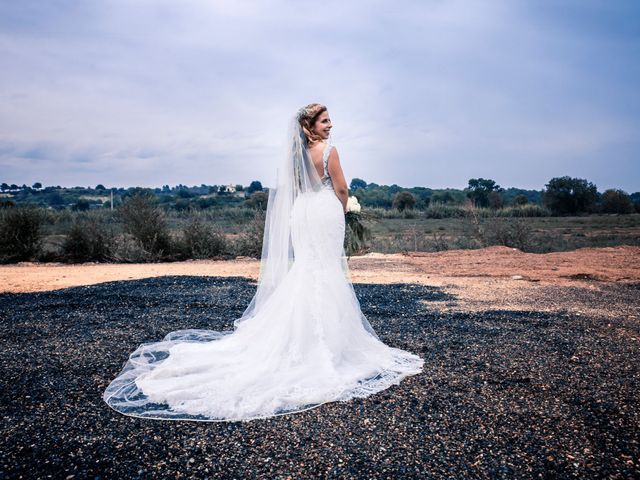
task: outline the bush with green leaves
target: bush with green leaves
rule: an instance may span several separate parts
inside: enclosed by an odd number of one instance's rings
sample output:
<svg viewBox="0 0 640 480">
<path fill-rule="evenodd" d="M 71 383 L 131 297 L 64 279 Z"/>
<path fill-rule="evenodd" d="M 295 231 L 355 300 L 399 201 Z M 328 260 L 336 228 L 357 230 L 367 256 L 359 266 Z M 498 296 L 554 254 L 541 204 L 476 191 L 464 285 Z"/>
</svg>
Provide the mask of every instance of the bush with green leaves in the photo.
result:
<svg viewBox="0 0 640 480">
<path fill-rule="evenodd" d="M 473 178 L 468 180 L 468 187 L 464 189 L 467 193 L 467 197 L 478 207 L 490 207 L 492 203 L 496 203 L 501 202 L 501 196 L 498 195 L 504 190 L 494 180 L 481 178 Z"/>
<path fill-rule="evenodd" d="M 252 218 L 242 233 L 237 238 L 233 247 L 233 253 L 238 256 L 246 256 L 261 259 L 262 251 L 265 219 L 266 217 L 266 212 L 262 210 L 255 210 Z"/>
<path fill-rule="evenodd" d="M 524 195 L 522 194 L 518 194 L 520 195 L 516 195 L 513 199 L 513 205 L 515 205 L 519 206 L 528 204 L 529 202 L 528 198 Z"/>
<path fill-rule="evenodd" d="M 192 210 L 188 219 L 182 230 L 182 248 L 183 252 L 187 258 L 199 259 L 217 257 L 227 254 L 228 249 L 228 243 L 223 233 L 210 222 L 206 220 L 200 212 Z"/>
<path fill-rule="evenodd" d="M 260 191 L 256 191 L 251 194 L 249 198 L 245 200 L 244 205 L 251 208 L 256 208 L 266 210 L 268 201 L 268 192 Z"/>
<path fill-rule="evenodd" d="M 42 209 L 31 206 L 20 206 L 18 207 L 8 207 L 0 208 L 0 263 L 7 263 L 30 260 L 39 253 L 42 245 L 42 229 L 45 219 L 45 213 Z"/>
<path fill-rule="evenodd" d="M 78 199 L 76 203 L 72 206 L 72 210 L 75 211 L 88 211 L 91 207 L 91 205 L 89 201 L 85 199 Z"/>
<path fill-rule="evenodd" d="M 635 209 L 630 196 L 624 191 L 617 189 L 608 189 L 601 195 L 601 212 L 606 213 L 625 214 L 634 213 Z"/>
<path fill-rule="evenodd" d="M 592 211 L 598 199 L 597 187 L 586 179 L 572 178 L 568 176 L 552 178 L 546 186 L 546 190 L 543 193 L 543 202 L 553 213 L 561 215 L 568 214 L 574 215 L 580 213 L 588 212 Z"/>
<path fill-rule="evenodd" d="M 402 191 L 395 194 L 393 198 L 393 207 L 399 211 L 403 211 L 409 209 L 413 209 L 416 204 L 416 200 L 415 196 L 411 193 L 406 191 Z"/>
<path fill-rule="evenodd" d="M 529 251 L 532 244 L 532 228 L 525 218 L 506 218 L 494 217 L 487 219 L 484 227 L 485 245 L 501 245 L 518 249 L 524 252 Z"/>
<path fill-rule="evenodd" d="M 111 255 L 114 244 L 114 235 L 113 231 L 108 229 L 104 223 L 102 218 L 96 215 L 89 215 L 76 218 L 62 245 L 62 252 L 65 259 L 73 262 L 94 261 L 107 261 L 111 259 Z"/>
<path fill-rule="evenodd" d="M 169 254 L 171 250 L 171 242 L 165 212 L 156 205 L 156 201 L 154 196 L 141 192 L 133 195 L 126 198 L 124 202 L 118 209 L 118 213 L 123 223 L 125 231 L 133 236 L 140 244 L 143 249 L 151 254 L 153 258 L 160 258 Z"/>
</svg>

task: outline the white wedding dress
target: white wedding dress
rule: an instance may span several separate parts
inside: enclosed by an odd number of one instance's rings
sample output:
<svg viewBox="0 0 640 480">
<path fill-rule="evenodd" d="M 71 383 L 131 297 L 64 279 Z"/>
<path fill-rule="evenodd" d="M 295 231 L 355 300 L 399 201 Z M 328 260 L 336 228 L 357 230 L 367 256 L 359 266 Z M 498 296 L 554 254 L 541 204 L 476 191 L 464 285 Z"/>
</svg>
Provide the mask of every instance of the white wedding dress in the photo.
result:
<svg viewBox="0 0 640 480">
<path fill-rule="evenodd" d="M 327 167 L 330 145 L 326 144 L 323 154 L 324 174 L 320 190 L 302 194 L 296 198 L 291 214 L 291 236 L 295 260 L 278 287 L 252 318 L 236 325 L 236 330 L 224 332 L 187 330 L 170 333 L 163 341 L 141 345 L 131 356 L 124 369 L 104 393 L 105 402 L 120 413 L 137 417 L 213 421 L 249 420 L 305 410 L 330 402 L 368 396 L 399 383 L 404 377 L 422 372 L 423 361 L 419 356 L 384 344 L 379 339 L 364 317 L 350 281 L 345 275 L 343 248 L 345 221 L 341 203 L 334 191 Z"/>
</svg>

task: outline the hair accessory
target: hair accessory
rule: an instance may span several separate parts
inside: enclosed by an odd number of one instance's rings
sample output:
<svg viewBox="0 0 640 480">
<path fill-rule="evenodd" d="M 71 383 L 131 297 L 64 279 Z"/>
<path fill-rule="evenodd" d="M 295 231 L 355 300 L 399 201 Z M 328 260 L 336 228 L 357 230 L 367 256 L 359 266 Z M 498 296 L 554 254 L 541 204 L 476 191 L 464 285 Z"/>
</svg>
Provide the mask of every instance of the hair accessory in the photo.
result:
<svg viewBox="0 0 640 480">
<path fill-rule="evenodd" d="M 307 116 L 311 113 L 306 107 L 303 107 L 299 109 L 297 113 L 297 117 L 298 121 Z"/>
</svg>

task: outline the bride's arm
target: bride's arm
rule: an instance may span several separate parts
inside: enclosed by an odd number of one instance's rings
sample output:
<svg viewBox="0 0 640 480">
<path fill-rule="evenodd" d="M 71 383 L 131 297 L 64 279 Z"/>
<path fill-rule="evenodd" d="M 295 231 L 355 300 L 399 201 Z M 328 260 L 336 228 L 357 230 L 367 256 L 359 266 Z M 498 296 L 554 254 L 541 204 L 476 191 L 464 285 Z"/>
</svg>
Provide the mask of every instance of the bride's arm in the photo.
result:
<svg viewBox="0 0 640 480">
<path fill-rule="evenodd" d="M 339 156 L 336 147 L 331 148 L 327 162 L 327 168 L 332 181 L 333 187 L 336 194 L 343 206 L 343 210 L 346 214 L 346 209 L 348 198 L 348 189 L 347 185 L 340 162 Z"/>
</svg>

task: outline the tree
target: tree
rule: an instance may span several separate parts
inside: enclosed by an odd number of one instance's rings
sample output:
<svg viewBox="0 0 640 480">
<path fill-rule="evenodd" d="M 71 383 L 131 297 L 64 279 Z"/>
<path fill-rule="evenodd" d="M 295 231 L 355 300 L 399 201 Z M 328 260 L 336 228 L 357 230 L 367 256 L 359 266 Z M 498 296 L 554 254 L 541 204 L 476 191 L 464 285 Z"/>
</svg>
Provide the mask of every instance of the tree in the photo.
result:
<svg viewBox="0 0 640 480">
<path fill-rule="evenodd" d="M 450 192 L 446 191 L 442 192 L 435 192 L 431 195 L 430 200 L 430 202 L 433 202 L 446 204 L 451 203 L 455 200 L 453 196 Z"/>
<path fill-rule="evenodd" d="M 239 184 L 235 184 L 236 192 L 240 192 L 243 191 L 243 185 Z"/>
<path fill-rule="evenodd" d="M 214 206 L 218 204 L 218 200 L 214 197 L 199 197 L 195 203 L 199 209 L 206 209 L 210 207 Z"/>
<path fill-rule="evenodd" d="M 42 188 L 42 184 L 39 182 L 35 182 L 32 186 L 33 189 L 38 189 Z"/>
<path fill-rule="evenodd" d="M 148 197 L 152 199 L 155 198 L 155 194 L 153 190 L 154 189 L 142 187 L 129 187 L 126 191 L 122 196 L 123 200 L 129 197 L 140 195 Z"/>
<path fill-rule="evenodd" d="M 90 204 L 88 200 L 84 199 L 79 199 L 72 207 L 73 212 L 74 211 L 86 211 L 90 209 Z"/>
<path fill-rule="evenodd" d="M 636 213 L 640 213 L 640 192 L 635 192 L 630 195 L 630 198 L 632 202 Z"/>
<path fill-rule="evenodd" d="M 543 203 L 556 214 L 573 214 L 590 211 L 598 199 L 597 187 L 586 179 L 572 178 L 567 176 L 552 178 L 546 186 L 546 190 L 543 193 Z"/>
<path fill-rule="evenodd" d="M 521 194 L 520 194 L 513 198 L 513 204 L 518 206 L 525 205 L 528 203 L 528 199 L 525 195 Z"/>
<path fill-rule="evenodd" d="M 400 211 L 404 211 L 406 209 L 413 209 L 416 203 L 416 199 L 414 195 L 406 191 L 402 191 L 395 194 L 393 200 L 393 207 Z"/>
<path fill-rule="evenodd" d="M 257 191 L 252 193 L 250 197 L 245 201 L 245 205 L 249 207 L 266 210 L 268 198 L 268 193 L 261 191 Z"/>
<path fill-rule="evenodd" d="M 10 186 L 6 183 L 3 182 L 0 186 L 0 190 L 3 191 L 9 190 Z"/>
<path fill-rule="evenodd" d="M 119 207 L 118 212 L 122 219 L 126 231 L 134 236 L 145 250 L 154 254 L 160 255 L 165 254 L 170 251 L 170 237 L 166 217 L 163 211 L 157 207 L 154 194 L 146 192 L 139 192 L 128 197 L 124 203 Z"/>
<path fill-rule="evenodd" d="M 260 193 L 263 189 L 262 185 L 260 181 L 252 181 L 248 188 L 247 189 L 247 193 L 250 195 L 254 193 L 255 192 L 260 191 Z"/>
<path fill-rule="evenodd" d="M 98 184 L 97 186 L 96 184 L 95 190 L 106 190 L 106 189 L 103 184 Z"/>
<path fill-rule="evenodd" d="M 360 188 L 353 193 L 358 199 L 359 203 L 363 206 L 373 207 L 390 208 L 392 207 L 392 199 L 388 192 L 384 191 L 380 188 L 372 189 L 369 184 L 369 188 L 365 189 Z"/>
<path fill-rule="evenodd" d="M 55 207 L 59 207 L 65 205 L 66 202 L 63 196 L 57 191 L 54 191 L 48 195 L 46 199 L 47 202 L 50 206 Z"/>
<path fill-rule="evenodd" d="M 500 192 L 496 191 L 492 191 L 488 193 L 488 206 L 492 209 L 499 209 L 503 207 L 504 205 L 504 200 Z"/>
<path fill-rule="evenodd" d="M 353 192 L 354 192 L 359 188 L 366 189 L 367 187 L 367 182 L 361 179 L 357 178 L 353 178 L 350 184 L 349 190 Z"/>
<path fill-rule="evenodd" d="M 630 196 L 624 191 L 616 189 L 608 189 L 602 194 L 601 201 L 601 211 L 604 213 L 610 213 L 625 214 L 634 212 L 634 206 Z"/>
<path fill-rule="evenodd" d="M 195 196 L 195 195 L 185 188 L 180 188 L 182 189 L 178 190 L 177 195 L 179 198 L 187 199 L 185 198 L 191 198 Z"/>
<path fill-rule="evenodd" d="M 489 207 L 489 192 L 502 192 L 503 189 L 493 180 L 480 178 L 474 179 L 473 178 L 468 180 L 468 187 L 464 189 L 467 191 L 467 197 L 473 201 L 476 206 L 481 207 Z"/>
<path fill-rule="evenodd" d="M 46 219 L 43 210 L 30 206 L 25 207 L 3 208 L 0 212 L 0 263 L 4 263 L 30 259 L 35 256 L 40 252 L 43 235 L 43 227 Z"/>
</svg>

